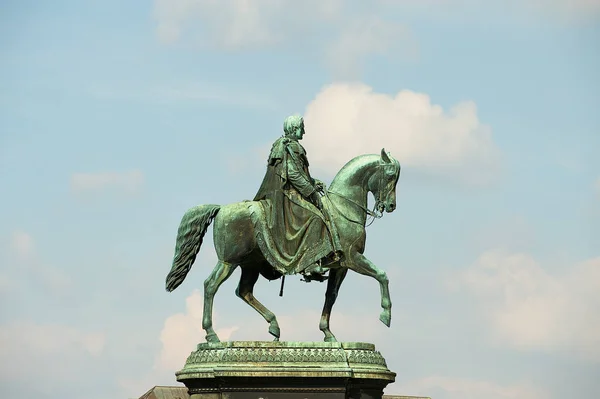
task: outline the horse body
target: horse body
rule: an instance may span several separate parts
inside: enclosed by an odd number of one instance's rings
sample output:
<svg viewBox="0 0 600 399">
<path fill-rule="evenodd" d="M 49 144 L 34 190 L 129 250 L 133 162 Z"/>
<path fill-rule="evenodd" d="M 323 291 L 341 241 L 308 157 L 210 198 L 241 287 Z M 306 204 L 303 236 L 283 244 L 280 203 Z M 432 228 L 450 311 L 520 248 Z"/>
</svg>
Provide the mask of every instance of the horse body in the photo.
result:
<svg viewBox="0 0 600 399">
<path fill-rule="evenodd" d="M 270 280 L 283 276 L 268 263 L 257 245 L 252 213 L 261 205 L 257 202 L 247 201 L 225 205 L 203 205 L 190 209 L 184 216 L 179 229 L 173 266 L 167 278 L 167 290 L 172 291 L 180 285 L 190 269 L 200 248 L 204 234 L 210 223 L 214 223 L 213 232 L 214 244 L 218 260 L 217 264 L 204 283 L 203 327 L 207 334 L 207 342 L 219 342 L 212 325 L 212 313 L 214 297 L 220 285 L 227 280 L 238 266 L 243 271 L 235 294 L 260 313 L 269 324 L 269 331 L 278 341 L 280 330 L 275 315 L 254 297 L 253 288 L 260 275 Z M 374 278 L 380 283 L 382 312 L 379 319 L 389 327 L 391 320 L 391 306 L 387 276 L 363 255 L 366 239 L 365 225 L 368 211 L 366 207 L 368 193 L 372 192 L 377 199 L 376 207 L 391 213 L 395 208 L 396 195 L 395 190 L 401 166 L 382 150 L 381 155 L 365 155 L 354 158 L 339 171 L 322 200 L 327 207 L 338 228 L 344 259 L 336 264 L 328 265 L 329 271 L 325 301 L 319 326 L 325 336 L 325 341 L 337 341 L 329 328 L 330 313 L 348 269 Z"/>
<path fill-rule="evenodd" d="M 240 202 L 223 206 L 217 215 L 214 220 L 213 233 L 213 239 L 217 258 L 226 262 L 234 264 L 241 264 L 247 261 L 248 257 L 255 249 L 257 245 L 255 240 L 254 227 L 251 218 L 249 206 L 249 202 Z M 231 237 L 232 239 L 225 241 L 225 237 Z M 252 206 L 254 206 L 255 202 L 251 202 Z"/>
</svg>

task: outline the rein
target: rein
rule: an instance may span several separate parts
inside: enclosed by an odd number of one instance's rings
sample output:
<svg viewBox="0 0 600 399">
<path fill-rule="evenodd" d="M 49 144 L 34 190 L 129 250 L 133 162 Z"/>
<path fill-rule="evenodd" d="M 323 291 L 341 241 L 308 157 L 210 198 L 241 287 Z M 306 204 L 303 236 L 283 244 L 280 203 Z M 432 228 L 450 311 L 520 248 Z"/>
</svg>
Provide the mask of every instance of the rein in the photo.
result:
<svg viewBox="0 0 600 399">
<path fill-rule="evenodd" d="M 329 200 L 333 207 L 345 218 L 350 221 L 359 224 L 360 222 L 351 219 L 344 214 L 335 204 L 329 197 L 329 194 L 333 194 L 344 200 L 353 204 L 358 207 L 369 216 L 373 219 L 367 224 L 365 220 L 365 227 L 369 226 L 373 223 L 375 219 L 380 219 L 383 215 L 383 211 L 379 210 L 380 206 L 383 202 L 381 199 L 382 191 L 381 187 L 383 179 L 381 176 L 380 180 L 378 196 L 372 210 L 369 210 L 367 207 L 360 204 L 355 201 L 350 199 L 343 195 L 332 191 L 324 190 L 324 194 Z"/>
<path fill-rule="evenodd" d="M 325 191 L 325 196 L 328 197 L 328 194 L 333 194 L 344 200 L 353 204 L 358 207 L 362 210 L 369 216 L 376 218 L 381 218 L 383 215 L 383 213 L 377 211 L 377 206 L 379 201 L 374 205 L 374 209 L 370 210 L 366 207 L 346 197 L 341 194 L 331 191 Z M 353 220 L 349 218 L 342 212 L 339 209 L 331 199 L 330 200 L 331 204 L 335 207 L 338 212 L 348 220 L 359 224 L 360 222 Z"/>
<path fill-rule="evenodd" d="M 360 224 L 360 222 L 353 220 L 349 218 L 342 212 L 339 209 L 331 199 L 330 199 L 328 194 L 333 194 L 344 200 L 353 204 L 358 207 L 369 216 L 373 218 L 369 223 L 364 226 L 367 227 L 371 225 L 374 221 L 376 219 L 383 217 L 383 210 L 380 210 L 381 205 L 383 202 L 381 198 L 382 194 L 383 178 L 383 174 L 380 174 L 379 181 L 378 194 L 372 211 L 366 207 L 348 198 L 341 194 L 332 191 L 324 190 L 324 194 L 329 200 L 333 207 L 345 218 L 350 221 L 355 223 Z"/>
</svg>

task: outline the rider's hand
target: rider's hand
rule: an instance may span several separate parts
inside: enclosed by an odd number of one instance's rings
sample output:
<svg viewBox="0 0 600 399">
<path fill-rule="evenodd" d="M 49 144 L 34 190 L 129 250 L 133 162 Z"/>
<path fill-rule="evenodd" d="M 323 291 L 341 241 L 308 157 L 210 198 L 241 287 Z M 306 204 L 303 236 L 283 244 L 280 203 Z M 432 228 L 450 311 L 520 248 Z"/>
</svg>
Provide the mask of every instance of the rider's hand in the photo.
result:
<svg viewBox="0 0 600 399">
<path fill-rule="evenodd" d="M 325 183 L 317 179 L 314 179 L 315 183 L 315 190 L 323 192 L 326 188 L 326 187 Z"/>
<path fill-rule="evenodd" d="M 311 199 L 314 205 L 315 205 L 320 209 L 324 208 L 323 207 L 321 199 L 319 194 L 316 190 L 311 196 Z"/>
</svg>

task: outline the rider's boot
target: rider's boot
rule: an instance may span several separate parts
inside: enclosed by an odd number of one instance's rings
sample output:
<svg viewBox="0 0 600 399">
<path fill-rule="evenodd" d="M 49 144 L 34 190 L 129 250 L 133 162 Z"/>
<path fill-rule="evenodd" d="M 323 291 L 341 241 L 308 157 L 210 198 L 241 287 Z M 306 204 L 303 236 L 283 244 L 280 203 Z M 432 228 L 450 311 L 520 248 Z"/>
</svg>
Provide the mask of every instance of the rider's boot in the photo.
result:
<svg viewBox="0 0 600 399">
<path fill-rule="evenodd" d="M 321 282 L 327 280 L 328 277 L 323 275 L 327 270 L 322 267 L 321 260 L 313 265 L 306 268 L 303 272 L 304 277 L 304 281 L 309 282 L 315 280 Z"/>
</svg>

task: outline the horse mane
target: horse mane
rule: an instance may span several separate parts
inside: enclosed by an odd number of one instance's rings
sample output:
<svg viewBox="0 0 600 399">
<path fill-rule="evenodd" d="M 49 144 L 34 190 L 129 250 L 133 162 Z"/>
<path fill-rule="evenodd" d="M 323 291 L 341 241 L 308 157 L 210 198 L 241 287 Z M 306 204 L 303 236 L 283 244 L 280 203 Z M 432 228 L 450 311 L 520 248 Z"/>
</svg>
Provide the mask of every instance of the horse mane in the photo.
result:
<svg viewBox="0 0 600 399">
<path fill-rule="evenodd" d="M 336 181 L 341 181 L 356 175 L 357 170 L 359 170 L 374 163 L 380 162 L 381 158 L 381 154 L 362 154 L 364 155 L 359 155 L 353 158 L 344 165 L 338 172 L 333 179 L 331 185 L 333 186 Z M 396 165 L 398 169 L 398 176 L 400 171 L 400 166 L 399 161 L 394 158 L 388 152 L 388 156 L 392 162 L 392 163 Z"/>
<path fill-rule="evenodd" d="M 345 175 L 354 174 L 356 170 L 361 169 L 365 166 L 379 160 L 380 156 L 376 154 L 363 154 L 355 157 L 348 161 L 338 172 L 335 176 L 332 182 L 341 177 Z"/>
</svg>

